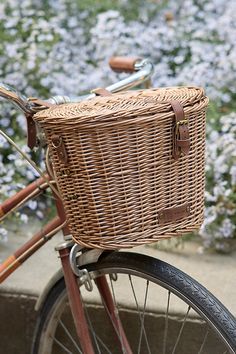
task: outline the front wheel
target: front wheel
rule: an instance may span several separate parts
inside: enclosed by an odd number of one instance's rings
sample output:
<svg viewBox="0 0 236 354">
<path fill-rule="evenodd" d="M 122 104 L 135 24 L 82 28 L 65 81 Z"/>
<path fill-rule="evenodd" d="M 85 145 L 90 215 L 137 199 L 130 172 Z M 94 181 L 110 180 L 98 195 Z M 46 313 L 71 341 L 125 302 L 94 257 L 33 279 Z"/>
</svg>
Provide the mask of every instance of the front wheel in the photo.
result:
<svg viewBox="0 0 236 354">
<path fill-rule="evenodd" d="M 110 319 L 107 315 L 106 304 L 95 284 L 99 277 L 106 276 L 116 309 L 132 353 L 179 354 L 217 354 L 236 353 L 236 320 L 220 302 L 200 284 L 186 274 L 174 267 L 160 260 L 140 254 L 121 252 L 114 252 L 105 255 L 96 263 L 89 265 L 87 268 L 91 276 L 95 280 L 93 290 L 89 292 L 81 286 L 81 290 L 85 312 L 94 347 L 94 353 L 125 353 L 126 351 L 118 340 Z M 83 353 L 76 335 L 68 303 L 64 280 L 62 278 L 50 292 L 42 308 L 36 328 L 32 354 L 44 354 Z"/>
</svg>

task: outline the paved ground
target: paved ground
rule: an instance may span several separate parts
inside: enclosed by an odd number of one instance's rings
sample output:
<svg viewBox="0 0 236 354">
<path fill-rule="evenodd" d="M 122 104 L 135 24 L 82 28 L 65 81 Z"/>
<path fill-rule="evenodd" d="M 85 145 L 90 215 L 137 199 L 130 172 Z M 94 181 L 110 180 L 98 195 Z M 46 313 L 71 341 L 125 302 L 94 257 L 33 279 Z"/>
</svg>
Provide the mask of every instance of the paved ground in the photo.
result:
<svg viewBox="0 0 236 354">
<path fill-rule="evenodd" d="M 26 262 L 0 286 L 0 316 L 1 320 L 0 329 L 0 354 L 13 354 L 18 353 L 26 354 L 30 353 L 30 346 L 36 315 L 33 309 L 37 298 L 51 277 L 60 266 L 58 259 L 53 247 L 61 241 L 61 235 L 57 235 L 54 239 L 50 241 L 39 251 Z M 169 250 L 168 252 L 151 247 L 137 247 L 132 251 L 142 252 L 166 261 L 186 272 L 203 284 L 221 300 L 232 313 L 236 315 L 236 252 L 230 255 L 204 254 L 197 253 L 197 245 L 192 242 L 185 244 L 185 248 L 173 249 Z M 8 246 L 0 245 L 0 258 L 2 259 L 9 254 L 21 244 L 25 238 L 30 238 L 26 231 L 23 235 L 14 231 L 10 236 L 11 243 Z M 14 334 L 14 341 L 9 341 L 9 334 Z M 127 289 L 123 289 L 124 293 Z M 21 338 L 25 338 L 23 342 Z"/>
<path fill-rule="evenodd" d="M 185 244 L 184 249 L 180 248 L 175 251 L 172 249 L 167 252 L 150 247 L 137 247 L 132 251 L 142 252 L 166 261 L 186 272 L 203 284 L 212 292 L 236 315 L 236 252 L 230 255 L 208 254 L 201 254 L 197 253 L 197 245 L 191 242 Z M 50 278 L 59 267 L 59 261 L 53 247 L 61 241 L 61 236 L 57 235 L 54 239 L 50 241 L 40 250 L 9 277 L 0 287 L 0 291 L 13 291 L 18 293 L 29 294 L 38 296 Z M 20 242 L 17 234 L 11 236 L 11 250 Z M 9 252 L 9 249 L 3 249 L 0 253 L 1 258 Z"/>
</svg>

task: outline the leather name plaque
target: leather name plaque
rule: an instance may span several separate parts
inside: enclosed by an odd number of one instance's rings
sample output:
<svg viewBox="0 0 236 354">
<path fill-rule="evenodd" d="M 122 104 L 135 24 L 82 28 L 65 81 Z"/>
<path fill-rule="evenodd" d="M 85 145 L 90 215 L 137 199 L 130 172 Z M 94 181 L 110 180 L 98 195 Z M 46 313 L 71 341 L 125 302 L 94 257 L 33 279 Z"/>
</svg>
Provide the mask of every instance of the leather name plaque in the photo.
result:
<svg viewBox="0 0 236 354">
<path fill-rule="evenodd" d="M 163 209 L 158 213 L 159 219 L 159 223 L 162 224 L 166 223 L 171 222 L 185 218 L 190 215 L 190 206 L 187 202 L 186 204 L 176 207 Z"/>
</svg>

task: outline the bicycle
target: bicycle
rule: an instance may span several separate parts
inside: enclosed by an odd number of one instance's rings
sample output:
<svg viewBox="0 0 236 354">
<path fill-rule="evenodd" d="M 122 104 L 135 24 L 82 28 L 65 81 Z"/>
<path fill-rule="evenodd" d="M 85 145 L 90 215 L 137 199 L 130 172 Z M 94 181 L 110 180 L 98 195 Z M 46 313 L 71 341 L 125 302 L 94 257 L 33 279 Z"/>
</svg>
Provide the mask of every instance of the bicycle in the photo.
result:
<svg viewBox="0 0 236 354">
<path fill-rule="evenodd" d="M 32 198 L 38 196 L 50 187 L 53 192 L 58 215 L 41 230 L 0 265 L 0 283 L 59 231 L 63 230 L 64 240 L 56 249 L 62 262 L 62 268 L 54 277 L 39 299 L 36 306 L 39 314 L 32 346 L 32 354 L 63 353 L 146 353 L 236 353 L 236 320 L 218 300 L 201 285 L 189 276 L 171 265 L 146 255 L 123 251 L 105 251 L 101 249 L 85 249 L 72 241 L 61 199 L 57 189 L 51 168 L 48 153 L 46 157 L 48 172 L 42 174 L 35 164 L 23 153 L 5 133 L 1 133 L 37 170 L 42 176 L 14 196 L 4 201 L 0 207 L 1 220 L 14 210 Z M 34 98 L 28 99 L 7 85 L 0 84 L 0 96 L 16 104 L 24 113 L 27 119 L 28 137 L 28 144 L 31 148 L 41 144 L 46 148 L 41 132 L 37 131 L 32 116 L 38 111 L 53 105 L 92 99 L 98 94 L 104 94 L 104 90 L 97 90 L 89 95 L 73 98 L 55 96 L 46 101 Z M 105 93 L 122 91 L 148 80 L 153 70 L 153 64 L 148 60 L 119 58 L 113 61 L 113 69 L 133 73 L 127 78 L 106 88 Z M 102 320 L 103 327 L 97 321 L 97 313 Z M 96 312 L 90 305 L 96 302 Z M 129 308 L 125 307 L 129 296 Z M 171 312 L 172 302 L 175 310 Z"/>
</svg>

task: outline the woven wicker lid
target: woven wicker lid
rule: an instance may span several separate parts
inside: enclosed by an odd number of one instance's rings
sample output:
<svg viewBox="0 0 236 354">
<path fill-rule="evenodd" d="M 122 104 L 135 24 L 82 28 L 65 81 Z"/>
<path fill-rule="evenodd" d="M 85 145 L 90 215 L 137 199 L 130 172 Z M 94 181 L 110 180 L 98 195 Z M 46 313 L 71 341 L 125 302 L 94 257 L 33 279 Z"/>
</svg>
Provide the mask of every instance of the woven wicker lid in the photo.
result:
<svg viewBox="0 0 236 354">
<path fill-rule="evenodd" d="M 145 90 L 129 91 L 109 96 L 100 97 L 95 97 L 94 99 L 77 103 L 69 103 L 47 109 L 37 113 L 34 117 L 35 121 L 43 125 L 47 125 L 59 123 L 59 122 L 69 126 L 83 123 L 96 121 L 96 123 L 112 120 L 124 120 L 138 114 L 141 115 L 155 111 L 156 113 L 161 112 L 167 112 L 172 109 L 170 103 L 173 99 L 179 101 L 184 107 L 191 106 L 202 101 L 203 105 L 206 106 L 207 102 L 203 89 L 198 87 L 167 87 L 169 88 L 146 89 Z"/>
</svg>

